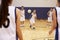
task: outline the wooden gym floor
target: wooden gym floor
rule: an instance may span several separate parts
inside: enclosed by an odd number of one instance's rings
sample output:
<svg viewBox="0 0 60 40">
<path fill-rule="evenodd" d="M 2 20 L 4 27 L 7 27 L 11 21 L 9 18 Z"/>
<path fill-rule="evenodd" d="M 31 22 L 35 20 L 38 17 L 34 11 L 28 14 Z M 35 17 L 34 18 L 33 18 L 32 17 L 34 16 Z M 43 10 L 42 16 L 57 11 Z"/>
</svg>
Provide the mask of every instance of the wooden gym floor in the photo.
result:
<svg viewBox="0 0 60 40">
<path fill-rule="evenodd" d="M 26 19 L 25 23 L 23 24 L 26 26 L 22 27 L 21 27 L 23 38 L 23 40 L 54 40 L 54 33 L 55 35 L 54 31 L 51 35 L 48 35 L 48 33 L 51 28 L 51 23 L 48 23 L 47 20 L 36 20 L 36 29 L 31 29 L 29 26 L 29 20 Z"/>
</svg>

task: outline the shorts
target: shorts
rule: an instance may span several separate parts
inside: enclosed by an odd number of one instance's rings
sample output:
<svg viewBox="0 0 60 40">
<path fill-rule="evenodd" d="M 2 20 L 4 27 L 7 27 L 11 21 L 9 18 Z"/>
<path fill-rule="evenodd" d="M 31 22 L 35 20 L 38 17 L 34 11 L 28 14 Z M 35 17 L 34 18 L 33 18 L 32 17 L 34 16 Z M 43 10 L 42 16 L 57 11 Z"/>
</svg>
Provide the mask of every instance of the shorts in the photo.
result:
<svg viewBox="0 0 60 40">
<path fill-rule="evenodd" d="M 48 22 L 52 22 L 52 17 L 48 17 Z"/>
<path fill-rule="evenodd" d="M 30 24 L 35 24 L 35 19 L 31 18 L 30 20 Z"/>
<path fill-rule="evenodd" d="M 21 21 L 25 21 L 25 17 L 21 17 L 20 20 Z"/>
</svg>

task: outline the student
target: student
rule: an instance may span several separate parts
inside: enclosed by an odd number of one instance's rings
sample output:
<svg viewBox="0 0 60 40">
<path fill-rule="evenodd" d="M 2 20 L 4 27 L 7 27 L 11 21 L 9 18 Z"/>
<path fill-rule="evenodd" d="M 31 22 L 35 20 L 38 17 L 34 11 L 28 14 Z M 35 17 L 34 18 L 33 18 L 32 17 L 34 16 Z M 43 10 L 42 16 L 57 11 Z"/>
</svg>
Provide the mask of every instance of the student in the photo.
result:
<svg viewBox="0 0 60 40">
<path fill-rule="evenodd" d="M 20 15 L 20 19 L 21 25 L 19 26 L 24 27 L 25 17 L 25 13 L 24 6 L 21 6 L 21 10 L 19 11 L 21 11 Z"/>
<path fill-rule="evenodd" d="M 17 12 L 19 12 L 16 8 L 16 17 L 15 14 L 15 7 L 13 6 L 11 6 L 11 4 L 13 0 L 1 0 L 1 7 L 0 11 L 1 9 L 0 16 L 0 40 L 16 40 L 16 31 L 17 33 L 17 34 L 20 40 L 24 40 L 22 39 L 22 35 L 19 25 L 21 24 L 17 21 L 20 20 L 17 18 L 21 17 L 17 14 L 20 14 Z"/>
<path fill-rule="evenodd" d="M 30 20 L 30 28 L 35 29 L 35 25 L 36 15 L 36 10 L 33 10 L 31 19 Z"/>
<path fill-rule="evenodd" d="M 49 32 L 50 35 L 53 31 L 54 30 L 56 29 L 56 33 L 55 40 L 60 40 L 60 0 L 57 0 L 58 5 L 55 10 L 54 8 L 53 10 L 53 15 L 52 13 L 53 17 L 52 23 L 53 22 L 51 30 Z"/>
<path fill-rule="evenodd" d="M 53 11 L 52 7 L 47 14 L 48 16 L 48 22 L 51 23 L 52 21 L 52 9 Z"/>
</svg>

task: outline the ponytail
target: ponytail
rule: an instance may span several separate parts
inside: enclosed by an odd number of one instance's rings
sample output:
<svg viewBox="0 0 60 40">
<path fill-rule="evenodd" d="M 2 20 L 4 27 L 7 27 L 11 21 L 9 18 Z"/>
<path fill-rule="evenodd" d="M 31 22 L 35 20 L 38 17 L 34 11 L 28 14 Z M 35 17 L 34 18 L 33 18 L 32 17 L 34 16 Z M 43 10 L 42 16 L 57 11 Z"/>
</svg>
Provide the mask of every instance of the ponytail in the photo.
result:
<svg viewBox="0 0 60 40">
<path fill-rule="evenodd" d="M 2 0 L 1 3 L 0 14 L 0 28 L 5 21 L 6 21 L 8 14 L 8 7 L 12 0 Z"/>
</svg>

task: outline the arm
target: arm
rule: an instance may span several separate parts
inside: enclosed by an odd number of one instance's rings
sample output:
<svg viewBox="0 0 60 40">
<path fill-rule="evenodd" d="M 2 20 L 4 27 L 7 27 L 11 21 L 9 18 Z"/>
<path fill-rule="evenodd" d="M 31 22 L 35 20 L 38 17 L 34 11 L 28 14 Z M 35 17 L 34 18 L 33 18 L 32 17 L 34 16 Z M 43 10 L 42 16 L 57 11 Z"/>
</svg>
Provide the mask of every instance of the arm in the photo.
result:
<svg viewBox="0 0 60 40">
<path fill-rule="evenodd" d="M 49 18 L 49 12 L 50 12 L 49 10 L 47 14 L 48 16 Z"/>
<path fill-rule="evenodd" d="M 35 14 L 35 18 L 37 19 L 37 14 Z"/>
<path fill-rule="evenodd" d="M 52 22 L 52 26 L 50 31 L 49 32 L 50 35 L 52 33 L 55 28 L 56 30 L 57 22 L 56 12 L 54 8 L 53 11 L 52 18 L 53 18 Z"/>
<path fill-rule="evenodd" d="M 19 39 L 22 40 L 23 40 L 22 35 L 22 33 L 20 27 L 20 10 L 18 9 L 16 9 L 16 18 L 17 16 L 16 23 L 16 31 Z"/>
</svg>

